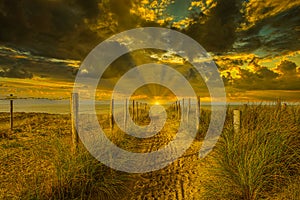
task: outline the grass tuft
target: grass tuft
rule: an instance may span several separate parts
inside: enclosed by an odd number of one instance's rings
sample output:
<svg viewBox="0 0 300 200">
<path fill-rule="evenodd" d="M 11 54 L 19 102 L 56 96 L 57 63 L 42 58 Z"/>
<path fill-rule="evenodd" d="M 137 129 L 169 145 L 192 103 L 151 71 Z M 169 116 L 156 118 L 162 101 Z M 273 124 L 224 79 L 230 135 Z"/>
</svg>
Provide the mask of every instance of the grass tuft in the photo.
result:
<svg viewBox="0 0 300 200">
<path fill-rule="evenodd" d="M 56 179 L 53 184 L 51 198 L 56 199 L 98 199 L 102 200 L 117 199 L 122 199 L 124 194 L 129 193 L 126 183 L 130 181 L 127 174 L 119 172 L 113 171 L 109 168 L 102 164 L 88 153 L 85 149 L 80 149 L 75 156 L 69 152 L 70 148 L 65 145 L 61 145 L 60 143 L 57 143 L 58 151 L 58 156 L 54 161 L 56 173 Z"/>
<path fill-rule="evenodd" d="M 299 147 L 300 143 L 299 109 L 294 107 L 290 107 L 284 110 L 269 106 L 258 105 L 249 107 L 243 112 L 242 119 L 242 128 L 239 134 L 235 134 L 232 127 L 232 114 L 229 118 L 220 140 L 210 158 L 211 163 L 208 167 L 208 177 L 205 181 L 205 186 L 204 199 L 239 199 L 250 200 L 267 198 L 273 196 L 274 193 L 279 193 L 290 184 L 290 180 L 295 177 L 299 177 L 300 159 L 300 151 Z"/>
</svg>

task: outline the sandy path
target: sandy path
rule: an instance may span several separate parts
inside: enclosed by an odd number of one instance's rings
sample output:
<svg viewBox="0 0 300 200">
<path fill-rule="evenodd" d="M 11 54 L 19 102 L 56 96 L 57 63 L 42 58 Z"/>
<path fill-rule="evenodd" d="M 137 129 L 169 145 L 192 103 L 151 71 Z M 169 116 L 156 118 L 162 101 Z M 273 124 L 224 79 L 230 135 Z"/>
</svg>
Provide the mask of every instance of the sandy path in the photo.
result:
<svg viewBox="0 0 300 200">
<path fill-rule="evenodd" d="M 194 141 L 191 147 L 179 158 L 176 161 L 162 169 L 148 173 L 140 174 L 138 175 L 141 177 L 136 183 L 133 189 L 133 194 L 131 198 L 133 200 L 156 199 L 168 199 L 172 200 L 193 199 L 198 199 L 197 196 L 200 190 L 201 174 L 201 163 L 198 157 L 198 152 L 202 144 L 198 141 Z M 158 149 L 158 148 L 169 143 L 172 138 L 169 133 L 171 132 L 169 128 L 174 128 L 174 125 L 168 124 L 164 127 L 169 127 L 162 130 L 162 132 L 151 138 L 145 139 L 141 142 L 135 143 L 133 141 L 132 145 L 134 150 L 145 152 L 151 152 Z"/>
</svg>

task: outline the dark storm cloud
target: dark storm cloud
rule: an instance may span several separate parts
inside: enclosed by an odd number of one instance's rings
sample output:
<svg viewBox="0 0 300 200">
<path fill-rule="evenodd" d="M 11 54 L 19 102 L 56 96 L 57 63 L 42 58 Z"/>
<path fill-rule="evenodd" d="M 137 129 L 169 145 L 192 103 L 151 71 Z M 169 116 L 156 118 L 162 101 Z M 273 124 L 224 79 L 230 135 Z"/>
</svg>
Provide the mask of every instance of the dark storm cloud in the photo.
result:
<svg viewBox="0 0 300 200">
<path fill-rule="evenodd" d="M 268 80 L 273 80 L 277 78 L 278 76 L 278 74 L 271 70 L 266 67 L 262 67 L 256 71 L 256 73 L 258 77 L 258 78 Z"/>
<path fill-rule="evenodd" d="M 300 21 L 300 5 L 284 11 L 272 16 L 263 19 L 259 21 L 252 27 L 248 30 L 241 31 L 238 35 L 238 38 L 235 44 L 235 51 L 242 52 L 251 52 L 259 49 L 265 52 L 266 55 L 270 54 L 274 55 L 286 52 L 292 51 L 299 50 L 300 31 L 299 27 Z"/>
<path fill-rule="evenodd" d="M 18 65 L 15 65 L 13 66 L 5 67 L 7 66 L 0 67 L 0 77 L 18 78 L 24 79 L 27 78 L 32 78 L 33 76 L 34 75 Z"/>
<path fill-rule="evenodd" d="M 285 89 L 289 89 L 300 90 L 300 71 L 296 69 L 299 67 L 294 63 L 290 61 L 286 60 L 284 60 L 277 66 L 276 70 L 280 72 L 281 73 L 279 78 L 278 79 L 278 86 L 281 88 Z"/>
<path fill-rule="evenodd" d="M 276 82 L 276 77 L 278 77 L 278 74 L 272 71 L 265 67 L 261 67 L 258 71 L 254 72 L 244 69 L 240 69 L 239 76 L 241 77 L 237 79 L 234 79 L 232 83 L 233 87 L 240 89 L 253 90 L 280 89 L 277 86 Z"/>
<path fill-rule="evenodd" d="M 47 62 L 35 62 L 27 60 L 20 60 L 16 62 L 16 61 L 12 60 L 8 65 L 0 65 L 0 77 L 17 78 L 26 78 L 30 79 L 36 77 L 42 78 L 46 78 L 61 81 L 74 81 L 75 77 L 76 74 L 78 69 L 63 64 Z"/>
<path fill-rule="evenodd" d="M 42 77 L 55 80 L 73 81 L 78 69 L 68 62 L 63 62 L 66 58 L 82 61 L 93 48 L 107 38 L 116 33 L 129 29 L 141 26 L 159 26 L 156 21 L 147 21 L 136 15 L 131 14 L 130 10 L 136 1 L 126 0 L 0 0 L 0 77 L 25 78 Z M 300 6 L 273 12 L 269 2 L 260 2 L 254 10 L 260 9 L 264 12 L 271 12 L 271 14 L 260 17 L 256 14 L 245 16 L 243 11 L 245 3 L 239 0 L 218 0 L 216 6 L 211 8 L 208 13 L 201 13 L 193 18 L 198 22 L 191 25 L 185 30 L 181 30 L 196 40 L 208 51 L 214 55 L 222 57 L 217 63 L 220 70 L 228 72 L 224 79 L 226 84 L 241 89 L 299 89 L 299 69 L 295 63 L 285 62 L 277 66 L 275 71 L 259 65 L 266 56 L 280 55 L 292 51 L 299 50 L 299 42 Z M 135 65 L 142 64 L 146 61 L 152 61 L 149 57 L 145 58 L 141 56 L 143 52 L 134 52 L 131 54 L 125 55 L 116 60 L 103 76 L 104 79 L 118 78 L 129 69 Z M 194 71 L 190 69 L 183 71 L 182 66 L 177 68 L 189 79 L 196 80 Z M 240 58 L 234 56 L 235 53 L 254 53 L 254 57 Z M 249 17 L 255 17 L 255 23 L 242 29 L 242 24 L 247 23 Z M 229 71 L 234 68 L 239 69 L 240 80 L 234 77 L 235 70 Z M 91 70 L 89 76 L 94 76 Z M 265 5 L 266 8 L 262 8 L 261 4 Z M 1 46 L 7 47 L 1 50 Z"/>
<path fill-rule="evenodd" d="M 135 24 L 134 23 L 133 18 L 130 14 L 130 9 L 132 5 L 132 4 L 131 0 L 111 0 L 109 1 L 110 11 L 117 15 L 117 18 L 121 26 L 130 26 L 130 24 L 132 24 L 137 25 Z"/>
<path fill-rule="evenodd" d="M 241 4 L 241 1 L 235 0 L 218 0 L 216 6 L 210 10 L 209 15 L 201 14 L 193 17 L 196 22 L 183 31 L 198 41 L 206 50 L 219 54 L 225 54 L 228 52 L 239 52 L 251 53 L 257 50 L 260 57 L 279 55 L 293 51 L 299 50 L 300 31 L 299 27 L 300 21 L 300 7 L 295 4 L 287 9 L 283 7 L 284 3 L 274 3 L 273 8 L 270 2 L 263 3 L 259 3 L 260 6 L 250 9 L 258 10 L 257 11 L 245 14 L 245 10 L 249 9 L 248 6 L 252 6 L 256 5 L 253 1 Z M 255 23 L 250 26 L 246 26 L 249 22 L 249 18 L 255 19 Z"/>
<path fill-rule="evenodd" d="M 78 6 L 77 7 L 81 8 L 81 9 L 86 17 L 91 18 L 95 17 L 99 14 L 98 3 L 99 5 L 99 0 L 68 0 L 65 2 L 70 2 L 68 3 L 74 6 Z"/>
<path fill-rule="evenodd" d="M 74 60 L 61 60 L 57 59 L 38 56 L 32 56 L 29 52 L 25 51 L 21 51 L 13 48 L 0 46 L 0 77 L 17 78 L 26 78 L 30 79 L 35 77 L 55 79 L 65 81 L 73 81 L 75 77 L 77 70 L 78 61 Z"/>
<path fill-rule="evenodd" d="M 101 52 L 101 55 L 99 52 L 99 61 L 97 62 L 95 61 L 91 64 L 83 68 L 79 71 L 79 73 L 83 73 L 85 77 L 87 77 L 97 79 L 99 78 L 97 72 L 99 68 L 103 68 L 107 67 L 103 74 L 101 78 L 106 79 L 114 78 L 118 78 L 120 77 L 130 69 L 135 66 L 135 62 L 132 58 L 131 54 L 125 54 L 119 57 L 115 60 L 108 66 L 104 66 L 101 61 L 104 60 L 104 61 L 108 60 L 112 58 L 111 52 Z M 105 44 L 116 51 L 124 51 L 124 52 L 128 51 L 127 47 L 123 45 L 118 42 L 109 42 Z"/>
<path fill-rule="evenodd" d="M 25 48 L 35 54 L 51 57 L 62 58 L 70 58 L 83 59 L 89 51 L 108 36 L 100 32 L 102 30 L 92 30 L 91 26 L 97 26 L 97 18 L 105 22 L 107 15 L 106 6 L 100 6 L 100 0 L 89 0 L 85 1 L 77 0 L 51 1 L 47 0 L 0 0 L 0 43 L 5 44 L 9 44 L 18 48 Z"/>
<path fill-rule="evenodd" d="M 130 14 L 131 0 L 112 0 L 108 1 L 96 0 L 13 0 L 0 0 L 0 43 L 5 44 L 9 44 L 18 48 L 25 48 L 35 54 L 49 57 L 79 59 L 82 60 L 92 49 L 102 41 L 114 34 L 121 31 L 135 27 L 146 22 Z"/>
<path fill-rule="evenodd" d="M 232 46 L 236 39 L 236 30 L 241 20 L 242 15 L 240 11 L 242 5 L 240 0 L 220 0 L 215 7 L 211 9 L 210 16 L 204 16 L 208 18 L 203 24 L 201 19 L 196 23 L 190 26 L 186 31 L 187 34 L 199 42 L 207 51 L 211 51 L 216 53 L 228 51 Z"/>
<path fill-rule="evenodd" d="M 14 44 L 19 47 L 24 47 L 31 51 L 45 56 L 63 58 L 70 58 L 83 59 L 92 48 L 105 39 L 115 33 L 121 31 L 139 26 L 159 26 L 154 22 L 147 22 L 134 15 L 129 14 L 132 6 L 132 0 L 111 0 L 107 1 L 97 0 L 57 0 L 53 1 L 47 0 L 0 0 L 0 42 Z M 299 7 L 294 7 L 258 20 L 254 26 L 247 30 L 237 31 L 241 24 L 246 21 L 241 12 L 244 8 L 241 0 L 218 0 L 216 7 L 211 8 L 208 16 L 201 13 L 194 17 L 199 22 L 192 25 L 183 31 L 194 38 L 209 51 L 216 53 L 225 53 L 233 50 L 237 51 L 250 52 L 261 48 L 267 51 L 283 51 L 299 49 L 297 41 L 299 41 L 299 28 L 296 28 L 300 22 Z M 272 12 L 270 7 L 266 12 Z"/>
<path fill-rule="evenodd" d="M 283 75 L 287 75 L 294 76 L 297 74 L 297 65 L 294 63 L 290 61 L 286 60 L 282 61 L 277 67 L 277 70 L 281 72 Z"/>
</svg>

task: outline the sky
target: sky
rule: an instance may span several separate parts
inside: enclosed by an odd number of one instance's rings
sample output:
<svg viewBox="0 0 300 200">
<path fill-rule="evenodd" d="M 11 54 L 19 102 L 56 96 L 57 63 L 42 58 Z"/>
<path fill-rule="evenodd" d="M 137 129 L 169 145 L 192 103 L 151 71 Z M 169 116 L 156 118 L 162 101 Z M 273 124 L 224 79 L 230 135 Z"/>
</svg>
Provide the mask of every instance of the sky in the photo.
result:
<svg viewBox="0 0 300 200">
<path fill-rule="evenodd" d="M 272 101 L 278 98 L 288 101 L 300 101 L 300 1 L 290 0 L 204 0 L 200 1 L 184 0 L 85 0 L 0 0 L 0 98 L 6 97 L 11 93 L 19 97 L 58 98 L 65 98 L 70 96 L 75 78 L 81 63 L 91 50 L 100 43 L 113 35 L 129 29 L 140 27 L 165 27 L 179 31 L 191 37 L 204 47 L 213 58 L 223 79 L 226 89 L 228 101 Z M 107 98 L 109 93 L 117 79 L 132 67 L 149 62 L 157 62 L 166 52 L 149 50 L 133 52 L 119 58 L 103 76 L 103 86 L 98 98 Z M 180 71 L 192 84 L 203 98 L 209 97 L 201 78 L 197 78 L 194 71 L 184 64 L 173 62 L 176 56 L 172 56 L 169 64 Z"/>
</svg>

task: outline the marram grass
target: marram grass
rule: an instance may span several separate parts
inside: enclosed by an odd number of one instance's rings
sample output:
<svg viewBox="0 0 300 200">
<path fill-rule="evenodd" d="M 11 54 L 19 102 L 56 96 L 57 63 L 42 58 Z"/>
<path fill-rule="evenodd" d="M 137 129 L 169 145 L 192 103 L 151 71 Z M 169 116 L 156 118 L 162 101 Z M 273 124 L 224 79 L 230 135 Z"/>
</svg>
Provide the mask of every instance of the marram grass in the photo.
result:
<svg viewBox="0 0 300 200">
<path fill-rule="evenodd" d="M 234 199 L 241 200 L 268 199 L 287 199 L 294 196 L 299 193 L 299 186 L 297 189 L 293 180 L 299 180 L 300 158 L 300 131 L 299 120 L 300 112 L 299 107 L 288 107 L 284 109 L 273 106 L 266 106 L 260 105 L 258 106 L 249 106 L 243 110 L 242 119 L 242 127 L 239 133 L 234 133 L 232 126 L 232 111 L 228 111 L 229 114 L 224 131 L 213 153 L 205 161 L 210 163 L 207 167 L 207 175 L 204 181 L 204 190 L 203 199 Z"/>
</svg>

